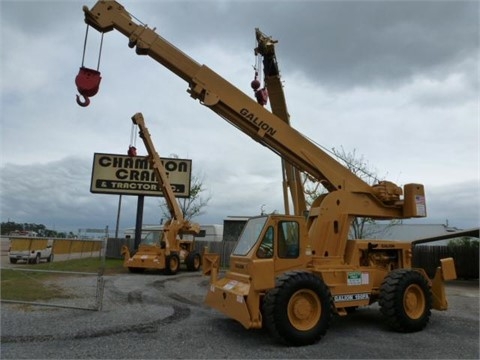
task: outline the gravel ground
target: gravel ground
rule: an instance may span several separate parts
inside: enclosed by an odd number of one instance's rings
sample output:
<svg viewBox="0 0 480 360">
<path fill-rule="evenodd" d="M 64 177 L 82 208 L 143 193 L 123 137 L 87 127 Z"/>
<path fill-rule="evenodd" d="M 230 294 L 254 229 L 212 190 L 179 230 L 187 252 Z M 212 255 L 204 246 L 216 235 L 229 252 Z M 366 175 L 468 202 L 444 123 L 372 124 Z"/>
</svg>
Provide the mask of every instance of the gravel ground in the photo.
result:
<svg viewBox="0 0 480 360">
<path fill-rule="evenodd" d="M 430 323 L 423 332 L 408 334 L 402 334 L 389 331 L 383 324 L 378 307 L 374 306 L 362 309 L 347 317 L 335 318 L 326 336 L 317 344 L 304 347 L 286 347 L 275 343 L 264 330 L 246 330 L 236 322 L 203 305 L 203 301 L 208 285 L 208 279 L 198 274 L 180 273 L 173 277 L 153 273 L 105 276 L 105 285 L 103 307 L 100 311 L 45 307 L 2 303 L 1 314 L 1 359 L 8 359 L 172 359 L 176 358 L 203 359 L 231 358 L 254 359 L 262 358 L 269 359 L 367 358 L 432 359 L 479 359 L 479 303 L 478 282 L 467 282 L 455 281 L 447 286 L 450 308 L 447 312 L 433 311 Z M 63 279 L 62 286 L 75 288 L 77 299 L 84 303 L 92 298 L 82 289 L 91 287 L 90 282 L 94 279 L 78 278 Z"/>
</svg>

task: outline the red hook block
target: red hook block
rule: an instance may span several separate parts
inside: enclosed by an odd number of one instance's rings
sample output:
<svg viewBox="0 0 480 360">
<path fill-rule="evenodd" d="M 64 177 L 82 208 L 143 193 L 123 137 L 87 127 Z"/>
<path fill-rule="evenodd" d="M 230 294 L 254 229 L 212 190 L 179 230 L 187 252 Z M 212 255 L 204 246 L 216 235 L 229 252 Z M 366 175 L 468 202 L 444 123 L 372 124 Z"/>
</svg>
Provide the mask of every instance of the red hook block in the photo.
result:
<svg viewBox="0 0 480 360">
<path fill-rule="evenodd" d="M 77 103 L 81 106 L 88 106 L 90 102 L 89 97 L 93 96 L 98 92 L 100 84 L 101 78 L 101 73 L 97 70 L 81 67 L 78 74 L 75 79 L 75 83 L 78 91 L 80 95 L 84 97 L 85 101 L 81 102 L 79 95 L 77 95 Z"/>
</svg>

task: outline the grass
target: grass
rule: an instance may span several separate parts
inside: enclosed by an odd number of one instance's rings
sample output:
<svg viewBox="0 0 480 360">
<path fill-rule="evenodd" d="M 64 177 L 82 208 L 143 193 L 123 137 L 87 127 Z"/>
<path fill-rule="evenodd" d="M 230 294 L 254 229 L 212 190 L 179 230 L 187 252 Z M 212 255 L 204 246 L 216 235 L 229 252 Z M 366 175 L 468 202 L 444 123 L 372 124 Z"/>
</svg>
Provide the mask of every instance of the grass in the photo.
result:
<svg viewBox="0 0 480 360">
<path fill-rule="evenodd" d="M 63 271 L 94 273 L 98 273 L 102 264 L 98 258 L 86 258 L 82 259 L 78 259 L 33 265 L 17 263 L 13 269 L 1 269 L 0 276 L 1 276 L 0 299 L 5 300 L 38 301 L 43 301 L 56 298 L 68 297 L 62 288 L 55 285 L 54 280 L 68 275 L 59 273 Z M 106 259 L 103 273 L 107 275 L 125 273 L 129 271 L 123 267 L 123 260 L 119 259 Z M 45 272 L 23 271 L 21 270 L 48 270 L 53 272 Z"/>
<path fill-rule="evenodd" d="M 75 259 L 64 261 L 60 261 L 49 263 L 42 263 L 34 266 L 34 269 L 44 270 L 61 271 L 89 272 L 98 272 L 102 265 L 100 260 L 97 258 L 84 258 L 82 259 Z M 106 259 L 104 266 L 104 274 L 112 274 L 125 272 L 127 271 L 123 266 L 123 259 Z M 28 268 L 32 269 L 32 265 L 28 265 Z"/>
</svg>

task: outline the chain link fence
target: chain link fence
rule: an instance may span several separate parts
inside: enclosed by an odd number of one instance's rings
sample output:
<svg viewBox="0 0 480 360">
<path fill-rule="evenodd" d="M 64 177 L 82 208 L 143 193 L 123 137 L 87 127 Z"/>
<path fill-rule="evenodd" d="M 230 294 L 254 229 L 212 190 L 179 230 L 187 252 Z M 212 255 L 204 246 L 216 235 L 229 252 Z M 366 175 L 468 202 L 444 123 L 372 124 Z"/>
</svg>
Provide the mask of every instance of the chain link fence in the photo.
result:
<svg viewBox="0 0 480 360">
<path fill-rule="evenodd" d="M 14 237 L 6 239 L 2 237 L 1 276 L 1 302 L 91 310 L 101 310 L 103 302 L 106 239 L 62 239 Z"/>
</svg>

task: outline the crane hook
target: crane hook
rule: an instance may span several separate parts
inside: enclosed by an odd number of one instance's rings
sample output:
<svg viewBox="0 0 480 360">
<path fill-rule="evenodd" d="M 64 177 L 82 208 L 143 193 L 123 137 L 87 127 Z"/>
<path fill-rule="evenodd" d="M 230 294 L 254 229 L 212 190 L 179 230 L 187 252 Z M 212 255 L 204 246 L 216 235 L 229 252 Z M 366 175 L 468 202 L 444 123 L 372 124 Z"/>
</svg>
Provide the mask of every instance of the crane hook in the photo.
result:
<svg viewBox="0 0 480 360">
<path fill-rule="evenodd" d="M 77 104 L 81 106 L 82 107 L 86 107 L 90 104 L 90 100 L 87 96 L 83 96 L 84 101 L 83 102 L 80 98 L 80 95 L 76 95 L 76 100 Z"/>
</svg>

